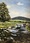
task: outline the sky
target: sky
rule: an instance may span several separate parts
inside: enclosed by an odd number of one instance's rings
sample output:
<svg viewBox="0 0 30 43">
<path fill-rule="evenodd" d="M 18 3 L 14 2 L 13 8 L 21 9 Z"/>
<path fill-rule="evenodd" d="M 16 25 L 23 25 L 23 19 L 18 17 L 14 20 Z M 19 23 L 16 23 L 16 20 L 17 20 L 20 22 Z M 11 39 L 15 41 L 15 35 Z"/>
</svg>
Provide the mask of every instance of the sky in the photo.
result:
<svg viewBox="0 0 30 43">
<path fill-rule="evenodd" d="M 0 3 L 3 2 L 6 4 L 9 12 L 9 14 L 11 17 L 11 18 L 19 16 L 21 16 L 25 17 L 30 18 L 30 0 L 0 0 Z"/>
</svg>

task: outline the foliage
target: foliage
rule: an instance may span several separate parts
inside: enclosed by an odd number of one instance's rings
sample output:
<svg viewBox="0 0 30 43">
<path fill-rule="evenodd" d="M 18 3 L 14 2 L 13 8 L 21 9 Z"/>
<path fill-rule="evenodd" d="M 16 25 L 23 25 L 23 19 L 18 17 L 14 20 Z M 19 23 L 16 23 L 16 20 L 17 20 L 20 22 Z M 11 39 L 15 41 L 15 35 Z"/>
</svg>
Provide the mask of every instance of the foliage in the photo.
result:
<svg viewBox="0 0 30 43">
<path fill-rule="evenodd" d="M 9 13 L 5 3 L 3 2 L 1 3 L 0 4 L 0 21 L 4 21 L 2 22 L 10 20 L 11 16 L 10 18 Z"/>
<path fill-rule="evenodd" d="M 26 28 L 27 28 L 29 32 L 30 30 L 30 24 L 27 24 Z"/>
<path fill-rule="evenodd" d="M 3 39 L 4 40 L 8 40 L 6 39 L 10 37 L 10 32 L 6 29 L 0 29 L 0 35 L 1 41 Z"/>
</svg>

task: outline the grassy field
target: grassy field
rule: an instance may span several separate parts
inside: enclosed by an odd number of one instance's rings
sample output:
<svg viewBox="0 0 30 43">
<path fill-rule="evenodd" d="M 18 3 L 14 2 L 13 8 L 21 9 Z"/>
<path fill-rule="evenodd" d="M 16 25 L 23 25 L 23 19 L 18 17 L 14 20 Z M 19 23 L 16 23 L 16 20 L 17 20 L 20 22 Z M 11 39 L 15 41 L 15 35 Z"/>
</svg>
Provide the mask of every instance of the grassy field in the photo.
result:
<svg viewBox="0 0 30 43">
<path fill-rule="evenodd" d="M 18 22 L 19 24 L 26 23 L 26 24 L 30 23 L 30 21 L 26 22 L 28 21 L 16 20 L 12 20 L 10 21 L 6 22 L 8 21 L 4 22 L 0 22 L 0 28 L 7 28 L 13 26 L 15 26 Z M 27 25 L 26 28 L 28 28 L 29 29 Z"/>
<path fill-rule="evenodd" d="M 10 26 L 15 26 L 18 22 L 11 21 L 9 22 L 0 22 L 0 28 L 8 28 Z"/>
</svg>

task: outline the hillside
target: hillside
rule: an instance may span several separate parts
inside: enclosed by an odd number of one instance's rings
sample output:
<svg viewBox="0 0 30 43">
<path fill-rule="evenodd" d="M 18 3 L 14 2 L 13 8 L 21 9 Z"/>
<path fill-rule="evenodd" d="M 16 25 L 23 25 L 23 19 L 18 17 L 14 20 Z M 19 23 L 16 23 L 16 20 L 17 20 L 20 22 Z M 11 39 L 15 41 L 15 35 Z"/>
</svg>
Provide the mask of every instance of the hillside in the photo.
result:
<svg viewBox="0 0 30 43">
<path fill-rule="evenodd" d="M 12 20 L 25 20 L 30 21 L 30 18 L 22 17 L 23 16 L 20 16 L 12 18 Z"/>
</svg>

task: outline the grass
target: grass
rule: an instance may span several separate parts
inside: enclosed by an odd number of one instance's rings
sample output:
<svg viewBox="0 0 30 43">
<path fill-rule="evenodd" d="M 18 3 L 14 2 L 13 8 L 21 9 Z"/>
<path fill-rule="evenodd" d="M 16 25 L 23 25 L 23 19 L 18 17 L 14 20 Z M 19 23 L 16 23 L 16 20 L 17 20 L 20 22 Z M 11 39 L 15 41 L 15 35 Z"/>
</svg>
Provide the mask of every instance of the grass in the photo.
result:
<svg viewBox="0 0 30 43">
<path fill-rule="evenodd" d="M 13 26 L 15 26 L 18 22 L 19 24 L 22 23 L 29 23 L 30 21 L 29 22 L 25 21 L 17 20 L 12 20 L 8 22 L 7 21 L 5 22 L 0 22 L 0 28 L 7 28 Z M 25 27 L 29 30 L 27 27 L 27 26 Z"/>
<path fill-rule="evenodd" d="M 17 22 L 0 22 L 0 28 L 6 28 L 10 26 L 15 26 Z"/>
</svg>

